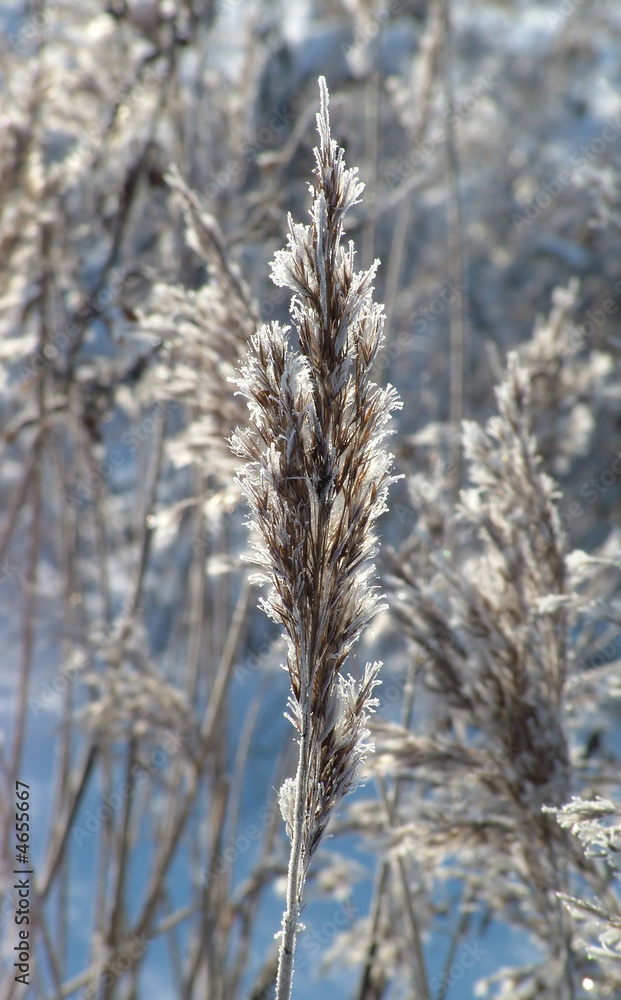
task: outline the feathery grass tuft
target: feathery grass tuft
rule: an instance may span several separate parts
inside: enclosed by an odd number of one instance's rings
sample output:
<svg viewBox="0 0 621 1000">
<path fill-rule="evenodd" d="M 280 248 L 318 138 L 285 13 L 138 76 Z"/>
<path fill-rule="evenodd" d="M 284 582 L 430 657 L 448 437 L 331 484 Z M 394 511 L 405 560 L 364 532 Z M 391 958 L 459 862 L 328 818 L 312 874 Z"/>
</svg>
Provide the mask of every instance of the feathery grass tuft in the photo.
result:
<svg viewBox="0 0 621 1000">
<path fill-rule="evenodd" d="M 297 776 L 284 782 L 279 799 L 291 842 L 286 911 L 283 920 L 277 988 L 277 1000 L 290 997 L 296 936 L 303 888 L 309 864 L 337 802 L 355 786 L 358 766 L 368 750 L 366 720 L 378 701 L 373 696 L 380 664 L 367 664 L 361 683 L 340 674 L 351 647 L 381 606 L 371 561 L 378 548 L 373 525 L 386 508 L 387 489 L 392 481 L 392 457 L 382 446 L 391 412 L 401 405 L 392 386 L 382 389 L 370 381 L 370 371 L 382 344 L 383 308 L 372 301 L 372 284 L 379 261 L 366 272 L 354 271 L 354 247 L 342 248 L 344 215 L 358 201 L 363 188 L 355 169 L 345 168 L 342 149 L 331 139 L 326 82 L 320 78 L 321 110 L 317 117 L 319 136 L 309 227 L 289 222 L 288 248 L 275 254 L 273 281 L 294 291 L 291 310 L 300 350 L 291 349 L 290 330 L 274 323 L 258 330 L 237 382 L 249 405 L 252 430 L 239 430 L 232 442 L 235 453 L 246 460 L 238 479 L 249 503 L 257 536 L 254 555 L 271 587 L 261 604 L 272 619 L 284 626 L 288 644 L 287 667 L 292 682 L 287 715 L 300 737 Z"/>
</svg>

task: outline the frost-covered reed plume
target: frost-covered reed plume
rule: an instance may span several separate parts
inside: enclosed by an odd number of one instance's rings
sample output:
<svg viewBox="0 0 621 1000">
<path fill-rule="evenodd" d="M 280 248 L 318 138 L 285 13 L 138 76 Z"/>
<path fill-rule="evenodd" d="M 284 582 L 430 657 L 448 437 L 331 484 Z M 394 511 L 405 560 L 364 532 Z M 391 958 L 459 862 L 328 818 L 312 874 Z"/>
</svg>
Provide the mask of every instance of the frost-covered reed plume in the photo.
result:
<svg viewBox="0 0 621 1000">
<path fill-rule="evenodd" d="M 577 897 L 573 895 L 561 894 L 563 900 L 577 924 L 581 926 L 578 942 L 592 960 L 598 963 L 604 976 L 604 992 L 600 995 L 609 997 L 618 996 L 621 989 L 621 910 L 619 892 L 621 885 L 621 809 L 609 800 L 601 797 L 586 800 L 574 795 L 572 801 L 561 808 L 546 810 L 555 814 L 559 824 L 578 838 L 586 856 L 597 864 L 605 867 L 608 876 L 604 881 L 606 900 Z M 614 891 L 610 882 L 611 876 L 615 879 Z M 595 984 L 589 975 L 590 989 Z"/>
<path fill-rule="evenodd" d="M 377 551 L 373 525 L 384 509 L 393 459 L 382 446 L 391 412 L 400 405 L 393 387 L 381 389 L 370 381 L 370 372 L 383 338 L 383 308 L 371 300 L 377 263 L 367 272 L 355 272 L 353 243 L 345 250 L 341 245 L 345 213 L 358 201 L 363 188 L 355 169 L 345 169 L 342 151 L 330 137 L 327 84 L 320 78 L 321 110 L 317 117 L 319 136 L 309 227 L 290 222 L 288 249 L 275 254 L 273 281 L 294 291 L 291 312 L 299 340 L 299 352 L 290 346 L 290 330 L 276 323 L 260 328 L 237 382 L 249 405 L 253 431 L 239 431 L 232 441 L 235 453 L 246 460 L 239 479 L 252 511 L 257 537 L 254 555 L 272 588 L 262 604 L 269 616 L 284 626 L 288 642 L 287 665 L 292 687 L 287 716 L 300 736 L 297 777 L 286 781 L 280 791 L 281 809 L 291 841 L 285 914 L 282 927 L 277 988 L 277 1000 L 290 997 L 295 945 L 302 894 L 309 863 L 338 800 L 355 785 L 358 766 L 368 749 L 366 721 L 376 702 L 373 693 L 380 664 L 367 664 L 361 683 L 339 675 L 351 647 L 380 606 L 371 559 Z"/>
<path fill-rule="evenodd" d="M 425 686 L 415 732 L 387 721 L 372 726 L 378 747 L 372 766 L 402 783 L 399 808 L 388 832 L 392 848 L 441 880 L 447 870 L 463 879 L 464 898 L 484 900 L 489 913 L 527 932 L 539 949 L 535 959 L 480 980 L 478 990 L 495 990 L 496 1000 L 576 999 L 581 979 L 603 986 L 612 973 L 587 961 L 571 915 L 579 906 L 567 891 L 582 892 L 587 883 L 598 899 L 605 876 L 575 846 L 566 831 L 579 832 L 579 820 L 612 814 L 613 806 L 604 802 L 561 807 L 573 793 L 615 795 L 619 780 L 583 751 L 584 730 L 612 698 L 618 664 L 578 671 L 581 656 L 609 621 L 612 635 L 618 633 L 618 614 L 604 596 L 619 546 L 594 556 L 570 550 L 561 519 L 559 490 L 539 454 L 542 430 L 548 468 L 561 468 L 584 449 L 591 423 L 580 413 L 581 398 L 601 393 L 608 366 L 603 358 L 575 359 L 567 347 L 567 323 L 576 288 L 572 285 L 554 294 L 554 307 L 547 322 L 538 323 L 533 340 L 511 355 L 496 394 L 499 412 L 484 424 L 464 421 L 464 453 L 472 487 L 462 491 L 450 548 L 446 547 L 449 486 L 430 482 L 414 531 L 398 553 L 388 553 L 395 596 L 393 612 L 413 641 L 414 663 Z M 584 905 L 602 921 L 611 941 L 620 930 L 613 901 Z M 357 817 L 369 829 L 378 822 L 369 809 Z M 377 967 L 387 964 L 379 940 L 374 961 Z M 439 435 L 434 428 L 424 430 L 434 449 Z M 424 884 L 412 864 L 413 890 Z M 419 478 L 411 482 L 413 497 L 420 496 Z M 569 898 L 569 915 L 560 903 Z"/>
</svg>

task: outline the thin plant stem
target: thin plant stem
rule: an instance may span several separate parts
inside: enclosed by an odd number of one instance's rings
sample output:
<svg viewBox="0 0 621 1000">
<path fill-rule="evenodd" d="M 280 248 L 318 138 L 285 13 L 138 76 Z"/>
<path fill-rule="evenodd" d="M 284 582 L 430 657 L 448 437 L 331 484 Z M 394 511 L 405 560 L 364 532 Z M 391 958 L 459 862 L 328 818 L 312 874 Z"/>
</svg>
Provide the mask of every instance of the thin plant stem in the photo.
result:
<svg viewBox="0 0 621 1000">
<path fill-rule="evenodd" d="M 453 116 L 449 115 L 448 119 L 446 145 L 446 164 L 448 183 L 449 239 L 451 277 L 454 287 L 459 289 L 459 294 L 452 299 L 450 306 L 450 407 L 449 418 L 453 433 L 450 463 L 450 485 L 453 503 L 457 502 L 459 489 L 462 478 L 462 450 L 460 440 L 461 423 L 464 416 L 463 388 L 467 327 L 466 271 L 463 229 L 463 217 L 460 193 L 460 174 L 459 161 Z M 454 93 L 452 77 L 452 37 L 450 0 L 442 0 L 442 14 L 444 25 L 444 71 L 443 76 L 445 99 L 448 108 L 452 108 L 454 103 Z M 448 547 L 452 549 L 453 540 L 449 537 L 447 541 Z"/>
<path fill-rule="evenodd" d="M 305 813 L 309 747 L 310 726 L 308 716 L 301 736 L 295 788 L 295 817 L 287 877 L 286 910 L 283 919 L 283 926 L 280 946 L 276 990 L 276 1000 L 288 1000 L 291 995 L 296 937 L 297 937 L 300 906 L 300 896 L 304 877 L 302 869 L 303 833 Z"/>
</svg>

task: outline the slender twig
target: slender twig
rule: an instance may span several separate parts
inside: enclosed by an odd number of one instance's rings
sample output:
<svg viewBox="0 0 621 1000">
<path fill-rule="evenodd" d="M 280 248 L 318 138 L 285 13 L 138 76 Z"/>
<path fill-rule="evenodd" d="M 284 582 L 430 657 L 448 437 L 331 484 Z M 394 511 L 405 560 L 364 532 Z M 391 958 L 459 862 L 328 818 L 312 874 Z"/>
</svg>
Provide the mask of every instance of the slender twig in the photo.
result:
<svg viewBox="0 0 621 1000">
<path fill-rule="evenodd" d="M 38 462 L 40 453 L 39 440 L 44 432 L 40 428 L 36 434 L 29 456 L 25 465 L 19 485 L 14 492 L 6 518 L 6 525 L 0 541 L 0 564 L 3 564 L 13 535 L 18 518 L 23 509 L 25 500 L 29 489 L 32 477 Z"/>
<path fill-rule="evenodd" d="M 389 860 L 383 860 L 379 868 L 374 890 L 371 912 L 371 926 L 365 959 L 356 996 L 358 1000 L 369 1000 L 369 991 L 371 986 L 374 967 L 379 945 L 379 932 L 383 898 L 389 884 L 390 864 Z M 402 721 L 403 729 L 408 731 L 412 722 L 415 692 L 414 677 L 409 674 L 406 685 Z M 385 797 L 389 822 L 391 816 L 396 816 L 403 783 L 398 776 L 395 780 L 390 801 Z M 423 955 L 423 962 L 418 965 L 417 977 L 426 984 L 427 976 Z M 428 990 L 423 990 L 422 996 L 428 995 Z"/>
<path fill-rule="evenodd" d="M 379 74 L 375 72 L 371 74 L 367 86 L 367 94 L 365 102 L 365 152 L 366 170 L 368 177 L 367 185 L 375 201 L 377 194 L 378 154 L 379 100 Z M 362 262 L 364 268 L 368 268 L 373 264 L 376 233 L 376 224 L 375 219 L 368 217 L 363 225 L 362 240 Z"/>
<path fill-rule="evenodd" d="M 244 586 L 230 625 L 217 675 L 216 685 L 208 707 L 193 768 L 189 773 L 187 787 L 175 812 L 170 814 L 170 819 L 158 843 L 158 852 L 152 867 L 150 879 L 145 892 L 143 906 L 132 928 L 128 930 L 126 938 L 141 938 L 148 934 L 154 937 L 153 923 L 165 878 L 186 825 L 191 809 L 195 802 L 202 774 L 212 741 L 219 712 L 243 631 L 243 626 L 248 605 L 249 588 Z M 63 996 L 67 996 L 92 979 L 101 970 L 97 961 L 63 986 Z M 123 953 L 123 944 L 119 944 L 108 956 L 107 961 L 111 966 L 122 953 L 129 971 L 137 960 L 130 955 Z M 68 835 L 70 824 L 63 823 L 64 837 Z M 63 845 L 59 845 L 54 854 L 55 864 Z M 51 873 L 44 882 L 47 889 L 51 883 Z M 73 815 L 78 804 L 74 802 L 72 811 Z"/>
<path fill-rule="evenodd" d="M 462 478 L 462 450 L 460 440 L 461 422 L 464 416 L 463 393 L 465 357 L 467 334 L 467 311 L 466 268 L 460 188 L 459 160 L 456 140 L 454 115 L 448 115 L 447 122 L 446 157 L 449 197 L 448 201 L 450 234 L 449 240 L 451 276 L 453 287 L 459 289 L 459 294 L 452 298 L 450 306 L 450 412 L 449 417 L 453 433 L 450 467 L 450 485 L 454 504 L 456 503 Z M 450 0 L 442 0 L 445 42 L 443 75 L 445 99 L 448 108 L 452 108 L 454 103 L 454 91 L 452 79 L 452 41 Z M 452 539 L 448 538 L 447 543 L 452 548 Z"/>
<path fill-rule="evenodd" d="M 416 117 L 409 136 L 409 145 L 414 148 L 424 139 L 431 118 L 432 100 L 440 53 L 444 38 L 443 24 L 440 14 L 440 4 L 443 0 L 434 0 L 429 10 L 428 21 L 420 48 L 420 53 L 415 73 L 414 88 L 417 110 Z M 413 206 L 413 191 L 406 190 L 400 200 L 389 254 L 385 296 L 387 317 L 385 328 L 385 337 L 389 342 L 392 329 L 396 322 L 398 294 L 407 253 L 407 240 L 410 230 Z M 380 356 L 375 377 L 380 378 L 383 359 L 383 355 Z"/>
<path fill-rule="evenodd" d="M 449 946 L 444 964 L 444 967 L 436 1000 L 445 1000 L 450 984 L 450 971 L 453 964 L 458 943 L 467 931 L 471 918 L 471 914 L 470 910 L 466 908 L 462 899 L 460 906 L 460 911 L 451 937 Z"/>
<path fill-rule="evenodd" d="M 194 512 L 194 523 L 198 529 L 197 533 L 198 543 L 194 546 L 193 555 L 189 572 L 190 633 L 186 674 L 186 691 L 189 699 L 193 704 L 197 691 L 200 658 L 204 635 L 205 589 L 205 565 L 207 550 L 207 544 L 204 536 L 205 518 L 201 509 L 200 496 L 197 508 Z M 198 469 L 194 471 L 198 495 L 200 490 Z"/>
</svg>

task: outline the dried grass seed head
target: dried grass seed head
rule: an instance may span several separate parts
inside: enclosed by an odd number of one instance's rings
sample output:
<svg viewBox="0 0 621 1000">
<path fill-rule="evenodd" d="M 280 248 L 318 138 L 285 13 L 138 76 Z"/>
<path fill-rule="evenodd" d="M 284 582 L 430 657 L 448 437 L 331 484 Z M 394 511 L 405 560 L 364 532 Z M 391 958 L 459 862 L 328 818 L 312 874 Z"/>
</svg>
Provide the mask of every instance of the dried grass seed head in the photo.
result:
<svg viewBox="0 0 621 1000">
<path fill-rule="evenodd" d="M 344 167 L 343 152 L 330 137 L 327 90 L 322 79 L 315 175 L 309 225 L 289 223 L 288 248 L 276 253 L 272 269 L 274 282 L 293 291 L 290 313 L 298 335 L 299 352 L 289 346 L 290 328 L 274 323 L 262 327 L 252 339 L 250 354 L 240 369 L 237 385 L 249 404 L 251 429 L 239 431 L 232 440 L 233 451 L 247 463 L 239 471 L 239 482 L 249 504 L 255 533 L 254 558 L 272 587 L 262 602 L 267 613 L 284 626 L 288 642 L 287 665 L 293 686 L 288 715 L 299 732 L 312 725 L 310 798 L 308 805 L 308 857 L 318 842 L 334 802 L 354 785 L 357 765 L 367 751 L 366 717 L 376 702 L 372 695 L 379 665 L 368 666 L 360 686 L 338 675 L 353 644 L 382 604 L 375 584 L 372 560 L 378 548 L 373 525 L 385 510 L 388 487 L 392 481 L 392 457 L 383 447 L 391 412 L 401 405 L 392 386 L 382 389 L 370 380 L 370 371 L 383 339 L 383 309 L 371 300 L 377 263 L 369 271 L 355 272 L 353 244 L 346 251 L 341 244 L 345 214 L 359 198 L 363 187 L 355 170 Z M 281 795 L 285 817 L 292 791 L 286 784 Z"/>
</svg>

